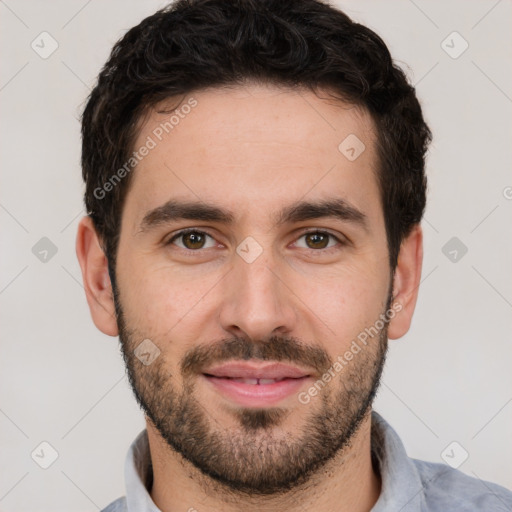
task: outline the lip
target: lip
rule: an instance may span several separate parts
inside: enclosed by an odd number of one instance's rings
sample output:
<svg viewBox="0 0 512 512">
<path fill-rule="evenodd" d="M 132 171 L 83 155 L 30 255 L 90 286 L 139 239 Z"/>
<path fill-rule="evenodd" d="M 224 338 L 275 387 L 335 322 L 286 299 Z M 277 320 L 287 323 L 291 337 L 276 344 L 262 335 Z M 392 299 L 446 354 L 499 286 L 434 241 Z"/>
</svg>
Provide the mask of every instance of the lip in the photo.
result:
<svg viewBox="0 0 512 512">
<path fill-rule="evenodd" d="M 205 371 L 201 376 L 214 390 L 225 398 L 242 406 L 263 408 L 276 405 L 288 397 L 297 394 L 304 385 L 311 380 L 312 375 L 305 370 L 290 365 L 279 363 L 272 363 L 260 364 L 244 362 L 228 362 Z M 257 381 L 257 383 L 249 383 L 241 380 L 246 380 Z M 266 381 L 277 379 L 273 382 Z"/>
<path fill-rule="evenodd" d="M 310 372 L 297 367 L 282 363 L 259 363 L 239 362 L 228 362 L 211 368 L 203 372 L 203 374 L 215 377 L 253 379 L 294 379 L 310 376 Z"/>
</svg>

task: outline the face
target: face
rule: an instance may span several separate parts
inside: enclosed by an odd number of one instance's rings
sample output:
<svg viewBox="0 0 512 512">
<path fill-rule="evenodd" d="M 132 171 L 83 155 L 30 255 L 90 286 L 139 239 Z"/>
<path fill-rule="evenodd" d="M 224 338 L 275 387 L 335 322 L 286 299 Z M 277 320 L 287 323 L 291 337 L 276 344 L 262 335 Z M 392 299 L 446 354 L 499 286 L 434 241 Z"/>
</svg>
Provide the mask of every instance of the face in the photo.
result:
<svg viewBox="0 0 512 512">
<path fill-rule="evenodd" d="M 238 88 L 201 90 L 182 102 L 195 106 L 181 110 L 179 120 L 167 133 L 160 128 L 171 116 L 153 111 L 144 122 L 134 146 L 139 149 L 151 139 L 156 143 L 136 167 L 123 211 L 114 287 L 119 334 L 132 388 L 151 425 L 167 444 L 207 475 L 237 491 L 268 494 L 299 485 L 346 447 L 368 412 L 378 385 L 386 350 L 388 309 L 391 305 L 391 278 L 384 222 L 376 176 L 375 132 L 369 116 L 359 108 L 309 92 L 248 84 Z"/>
</svg>

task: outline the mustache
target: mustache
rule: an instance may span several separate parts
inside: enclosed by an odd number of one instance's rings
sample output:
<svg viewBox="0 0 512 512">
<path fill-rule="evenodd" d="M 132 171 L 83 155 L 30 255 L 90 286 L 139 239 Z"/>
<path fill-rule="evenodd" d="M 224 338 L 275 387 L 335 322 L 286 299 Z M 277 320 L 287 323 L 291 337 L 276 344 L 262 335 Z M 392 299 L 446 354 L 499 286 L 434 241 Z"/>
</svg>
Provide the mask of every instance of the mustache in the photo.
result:
<svg viewBox="0 0 512 512">
<path fill-rule="evenodd" d="M 199 345 L 188 350 L 180 361 L 181 372 L 185 376 L 201 373 L 212 364 L 234 360 L 244 360 L 257 359 L 263 361 L 273 361 L 294 363 L 307 368 L 314 368 L 319 375 L 323 374 L 333 363 L 326 351 L 317 345 L 306 344 L 293 337 L 281 337 L 273 336 L 265 340 L 252 341 L 245 338 L 234 338 L 222 340 L 213 344 Z"/>
</svg>

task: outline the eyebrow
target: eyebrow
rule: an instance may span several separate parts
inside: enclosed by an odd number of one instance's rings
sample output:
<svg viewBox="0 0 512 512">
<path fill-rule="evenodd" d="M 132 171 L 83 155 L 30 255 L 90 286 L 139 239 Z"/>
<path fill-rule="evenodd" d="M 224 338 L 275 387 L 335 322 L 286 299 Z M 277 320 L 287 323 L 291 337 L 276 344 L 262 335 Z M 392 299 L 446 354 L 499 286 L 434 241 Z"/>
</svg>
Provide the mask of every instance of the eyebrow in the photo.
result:
<svg viewBox="0 0 512 512">
<path fill-rule="evenodd" d="M 159 226 L 167 224 L 174 221 L 186 219 L 190 220 L 221 223 L 231 226 L 235 220 L 233 213 L 218 206 L 200 201 L 188 201 L 172 199 L 164 204 L 147 212 L 141 222 L 138 233 L 145 233 L 151 231 Z M 332 198 L 315 201 L 298 201 L 283 208 L 274 218 L 275 224 L 279 226 L 285 224 L 324 218 L 331 218 L 352 223 L 368 231 L 368 222 L 367 217 L 364 213 L 341 198 Z"/>
</svg>

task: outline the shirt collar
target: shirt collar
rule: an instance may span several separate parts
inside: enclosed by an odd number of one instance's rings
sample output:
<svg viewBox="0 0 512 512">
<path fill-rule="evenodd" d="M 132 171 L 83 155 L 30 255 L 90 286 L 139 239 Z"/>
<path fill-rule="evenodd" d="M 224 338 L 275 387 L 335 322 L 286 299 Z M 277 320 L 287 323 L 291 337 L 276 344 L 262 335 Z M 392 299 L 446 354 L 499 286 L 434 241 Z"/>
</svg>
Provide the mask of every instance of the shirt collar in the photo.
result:
<svg viewBox="0 0 512 512">
<path fill-rule="evenodd" d="M 372 454 L 377 460 L 382 482 L 381 493 L 371 512 L 383 512 L 391 510 L 398 512 L 419 512 L 425 509 L 425 500 L 423 483 L 413 459 L 409 458 L 401 440 L 395 431 L 377 412 L 373 411 L 372 416 L 371 444 Z"/>
<path fill-rule="evenodd" d="M 371 436 L 372 456 L 376 459 L 382 481 L 381 493 L 371 512 L 383 512 L 391 510 L 398 512 L 419 512 L 423 509 L 425 501 L 421 479 L 413 460 L 408 457 L 402 442 L 398 435 L 386 421 L 376 412 L 372 410 L 372 421 Z M 153 474 L 147 430 L 143 429 L 138 435 L 128 451 L 125 463 L 126 501 L 127 512 L 162 512 L 152 500 L 148 490 L 152 487 Z"/>
<path fill-rule="evenodd" d="M 152 487 L 153 476 L 152 461 L 151 461 L 147 429 L 143 429 L 138 435 L 131 445 L 126 457 L 125 466 L 126 502 L 127 512 L 162 512 L 154 503 L 148 491 Z"/>
</svg>

